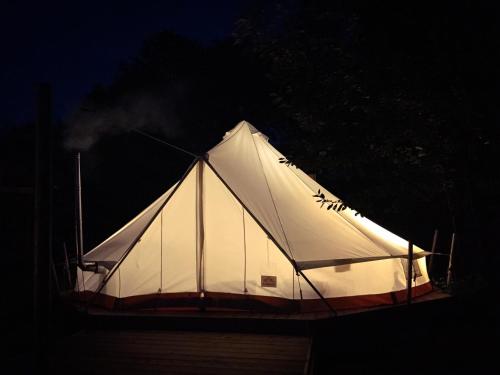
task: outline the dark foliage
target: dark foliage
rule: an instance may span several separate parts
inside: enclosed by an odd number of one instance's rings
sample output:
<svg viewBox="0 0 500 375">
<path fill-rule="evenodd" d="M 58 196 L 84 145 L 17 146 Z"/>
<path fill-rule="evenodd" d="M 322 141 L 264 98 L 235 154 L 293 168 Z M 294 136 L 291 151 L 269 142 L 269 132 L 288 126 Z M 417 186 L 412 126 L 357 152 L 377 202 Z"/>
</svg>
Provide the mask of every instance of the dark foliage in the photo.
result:
<svg viewBox="0 0 500 375">
<path fill-rule="evenodd" d="M 496 217 L 492 203 L 498 198 L 499 179 L 492 169 L 492 161 L 496 160 L 498 133 L 494 120 L 494 55 L 497 45 L 493 13 L 487 4 L 445 2 L 429 7 L 419 4 L 322 1 L 309 3 L 283 1 L 275 3 L 260 2 L 237 22 L 232 39 L 207 48 L 167 31 L 153 36 L 146 41 L 138 56 L 122 66 L 113 83 L 93 90 L 63 128 L 66 147 L 88 148 L 83 156 L 84 166 L 86 237 L 87 248 L 94 245 L 150 201 L 181 174 L 190 159 L 139 137 L 132 129 L 143 129 L 200 155 L 220 140 L 220 135 L 243 119 L 253 122 L 281 149 L 295 158 L 279 161 L 316 173 L 320 182 L 369 217 L 427 248 L 434 228 L 441 229 L 441 251 L 446 252 L 448 237 L 454 231 L 458 233 L 460 249 L 458 258 L 467 259 L 459 267 L 472 269 L 490 264 L 492 242 L 487 234 Z M 3 172 L 22 174 L 29 169 L 6 167 Z M 26 175 L 13 184 L 25 184 Z M 69 153 L 56 153 L 66 159 Z"/>
<path fill-rule="evenodd" d="M 270 89 L 267 94 L 281 118 L 281 132 L 288 135 L 285 147 L 299 167 L 316 173 L 321 183 L 348 200 L 366 215 L 428 248 L 433 228 L 441 229 L 440 251 L 446 252 L 451 231 L 459 234 L 458 269 L 461 273 L 488 266 L 493 249 L 488 235 L 496 216 L 491 203 L 497 199 L 499 180 L 491 171 L 491 162 L 497 158 L 498 130 L 494 110 L 497 40 L 491 36 L 496 35 L 495 6 L 488 3 L 450 2 L 428 5 L 420 3 L 323 1 L 300 4 L 283 1 L 277 4 L 264 6 L 238 23 L 234 38 L 248 56 L 257 56 L 266 73 Z"/>
<path fill-rule="evenodd" d="M 83 173 L 85 246 L 88 250 L 126 222 L 181 176 L 191 159 L 137 134 L 133 129 L 141 129 L 200 155 L 219 141 L 223 133 L 245 118 L 269 136 L 270 141 L 294 160 L 284 159 L 279 162 L 317 174 L 320 183 L 343 199 L 329 202 L 318 192 L 319 204 L 337 212 L 348 204 L 380 224 L 428 249 L 435 227 L 441 230 L 438 252 L 448 252 L 450 233 L 457 232 L 456 275 L 476 272 L 493 282 L 496 248 L 495 238 L 500 182 L 495 162 L 498 158 L 498 112 L 496 100 L 498 35 L 495 5 L 486 2 L 446 1 L 426 5 L 419 2 L 371 1 L 260 2 L 238 21 L 232 38 L 207 48 L 167 31 L 151 36 L 135 59 L 124 64 L 111 85 L 95 87 L 72 117 L 56 127 L 54 159 L 56 208 L 54 250 L 58 262 L 63 240 L 72 248 L 73 177 L 72 172 L 72 147 L 83 148 Z M 2 215 L 1 232 L 8 264 L 28 275 L 31 252 L 32 197 L 28 191 L 32 187 L 33 137 L 31 126 L 12 128 L 1 133 L 0 168 Z M 9 191 L 10 187 L 28 187 L 23 193 Z M 29 276 L 24 293 L 29 295 Z"/>
</svg>

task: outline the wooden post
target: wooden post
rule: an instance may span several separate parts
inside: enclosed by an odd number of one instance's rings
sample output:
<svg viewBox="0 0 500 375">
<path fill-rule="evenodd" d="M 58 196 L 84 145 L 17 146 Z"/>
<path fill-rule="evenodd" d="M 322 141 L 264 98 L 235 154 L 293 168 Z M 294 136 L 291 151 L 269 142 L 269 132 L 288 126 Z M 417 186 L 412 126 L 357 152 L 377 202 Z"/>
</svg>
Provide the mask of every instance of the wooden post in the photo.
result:
<svg viewBox="0 0 500 375">
<path fill-rule="evenodd" d="M 80 290 L 79 273 L 79 263 L 78 259 L 79 255 L 78 246 L 78 242 L 77 229 L 75 225 L 75 237 L 76 241 L 75 248 L 75 284 L 77 288 L 79 301 L 80 303 L 82 294 L 80 292 L 84 291 L 85 290 Z M 82 269 L 82 279 L 84 278 L 83 271 Z"/>
<path fill-rule="evenodd" d="M 51 158 L 51 113 L 52 101 L 51 88 L 49 84 L 45 83 L 39 85 L 37 95 L 37 120 L 35 124 L 35 161 L 34 196 L 33 242 L 33 335 L 35 350 L 35 363 L 39 373 L 44 373 L 47 368 L 47 350 L 49 338 L 49 328 L 51 304 L 51 274 L 52 218 L 52 181 Z"/>
<path fill-rule="evenodd" d="M 64 241 L 63 246 L 65 261 L 65 271 L 67 279 L 68 285 L 68 289 L 71 289 L 72 287 L 71 275 L 70 270 L 69 260 L 67 250 L 66 244 Z"/>
<path fill-rule="evenodd" d="M 408 263 L 407 268 L 408 266 L 407 275 L 407 304 L 410 305 L 411 303 L 412 295 L 412 291 L 413 265 L 413 245 L 411 241 L 409 241 L 408 244 Z"/>
<path fill-rule="evenodd" d="M 428 272 L 430 277 L 432 278 L 433 273 L 434 257 L 434 253 L 435 253 L 438 236 L 439 233 L 437 229 L 435 229 L 433 237 L 431 252 L 432 252 L 431 256 L 429 257 Z"/>
<path fill-rule="evenodd" d="M 59 279 L 57 273 L 56 267 L 53 258 L 51 260 L 51 266 L 54 283 L 55 287 L 56 285 L 56 290 L 59 296 L 60 296 L 61 292 L 60 284 L 59 283 Z"/>
<path fill-rule="evenodd" d="M 455 245 L 455 241 L 456 235 L 457 234 L 453 233 L 452 236 L 450 248 L 449 260 L 447 274 L 447 286 L 449 287 L 451 283 L 452 275 L 452 271 L 453 253 Z"/>
</svg>

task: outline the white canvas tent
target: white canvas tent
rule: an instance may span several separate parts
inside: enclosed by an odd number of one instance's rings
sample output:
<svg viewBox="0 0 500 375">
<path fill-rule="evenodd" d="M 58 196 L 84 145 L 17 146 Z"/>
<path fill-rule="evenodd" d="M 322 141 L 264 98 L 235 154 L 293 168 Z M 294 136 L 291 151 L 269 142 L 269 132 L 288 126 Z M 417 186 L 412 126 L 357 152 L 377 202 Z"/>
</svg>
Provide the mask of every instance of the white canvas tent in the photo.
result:
<svg viewBox="0 0 500 375">
<path fill-rule="evenodd" d="M 267 137 L 244 120 L 225 135 L 221 142 L 192 164 L 182 179 L 125 226 L 84 256 L 84 262 L 98 264 L 97 272 L 79 270 L 76 290 L 94 302 L 113 309 L 203 305 L 209 307 L 300 309 L 304 311 L 359 307 L 403 301 L 406 296 L 406 261 L 408 242 L 349 209 L 339 212 L 320 207 L 313 196 L 320 189 L 328 199 L 338 199 L 295 166 L 278 162 L 283 155 L 269 143 Z M 430 291 L 423 250 L 415 246 L 413 294 L 417 295 Z"/>
</svg>

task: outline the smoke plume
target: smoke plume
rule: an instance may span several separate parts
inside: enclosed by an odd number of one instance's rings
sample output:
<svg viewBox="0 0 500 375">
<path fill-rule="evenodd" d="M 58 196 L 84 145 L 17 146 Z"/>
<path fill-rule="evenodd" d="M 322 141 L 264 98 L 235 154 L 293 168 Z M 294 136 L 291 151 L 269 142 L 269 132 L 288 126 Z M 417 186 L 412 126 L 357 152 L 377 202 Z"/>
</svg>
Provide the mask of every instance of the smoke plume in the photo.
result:
<svg viewBox="0 0 500 375">
<path fill-rule="evenodd" d="M 129 94 L 116 101 L 117 104 L 96 109 L 92 108 L 92 104 L 83 106 L 71 116 L 64 143 L 65 149 L 84 151 L 89 149 L 104 136 L 129 132 L 135 129 L 160 133 L 167 138 L 176 137 L 180 132 L 180 121 L 175 108 L 181 93 L 170 93 L 161 94 L 141 93 Z"/>
</svg>

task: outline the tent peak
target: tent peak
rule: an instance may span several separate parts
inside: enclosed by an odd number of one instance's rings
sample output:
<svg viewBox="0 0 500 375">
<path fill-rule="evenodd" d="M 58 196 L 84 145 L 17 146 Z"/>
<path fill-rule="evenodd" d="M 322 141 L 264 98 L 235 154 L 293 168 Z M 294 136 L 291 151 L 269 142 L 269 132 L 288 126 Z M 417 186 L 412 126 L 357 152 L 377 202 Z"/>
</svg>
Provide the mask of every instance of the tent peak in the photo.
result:
<svg viewBox="0 0 500 375">
<path fill-rule="evenodd" d="M 237 124 L 243 126 L 249 127 L 248 128 L 252 134 L 261 132 L 250 123 L 244 120 Z"/>
<path fill-rule="evenodd" d="M 246 126 L 249 130 L 252 135 L 254 135 L 254 134 L 262 136 L 266 141 L 270 138 L 267 136 L 254 126 L 250 123 L 244 120 L 240 122 L 236 127 L 237 128 L 240 126 Z"/>
<path fill-rule="evenodd" d="M 235 134 L 240 130 L 243 128 L 247 128 L 252 135 L 257 135 L 262 136 L 266 141 L 270 138 L 263 133 L 255 127 L 250 123 L 245 120 L 242 120 L 234 127 L 230 130 L 225 133 L 223 137 L 223 141 L 227 140 L 230 137 Z"/>
</svg>

